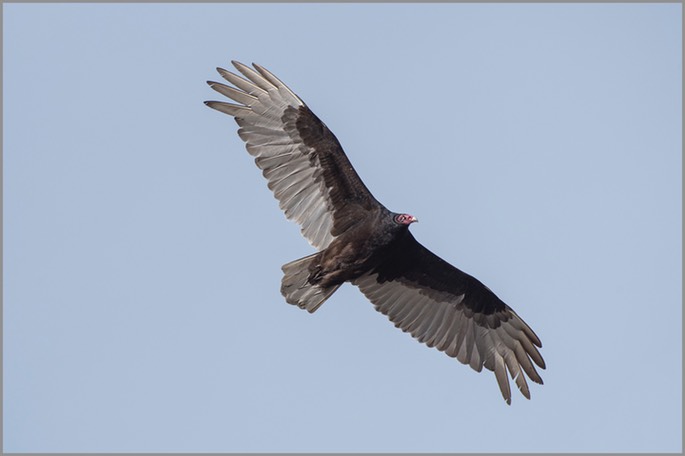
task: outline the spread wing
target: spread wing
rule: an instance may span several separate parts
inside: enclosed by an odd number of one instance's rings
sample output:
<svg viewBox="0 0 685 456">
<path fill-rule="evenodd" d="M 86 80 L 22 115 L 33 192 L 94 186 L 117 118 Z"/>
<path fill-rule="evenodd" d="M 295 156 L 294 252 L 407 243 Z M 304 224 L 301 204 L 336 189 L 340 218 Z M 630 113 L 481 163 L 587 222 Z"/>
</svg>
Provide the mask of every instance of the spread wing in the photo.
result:
<svg viewBox="0 0 685 456">
<path fill-rule="evenodd" d="M 287 218 L 300 224 L 303 236 L 316 248 L 323 249 L 336 237 L 359 219 L 359 211 L 367 211 L 379 204 L 360 179 L 333 133 L 315 115 L 300 98 L 271 73 L 259 65 L 253 64 L 255 70 L 234 60 L 233 64 L 244 77 L 219 68 L 218 73 L 235 87 L 215 82 L 207 82 L 213 89 L 239 104 L 214 101 L 204 102 L 210 107 L 234 117 L 239 126 L 238 134 L 246 143 L 246 147 L 268 181 L 268 187 L 272 190 Z"/>
<path fill-rule="evenodd" d="M 483 284 L 473 277 L 450 265 L 417 242 L 408 230 L 390 249 L 382 264 L 359 278 L 353 281 L 380 312 L 386 315 L 398 327 L 423 343 L 439 350 L 480 372 L 484 367 L 494 372 L 501 391 L 507 403 L 512 402 L 507 370 L 525 397 L 530 399 L 530 393 L 524 374 L 537 383 L 543 383 L 532 362 L 545 369 L 545 362 L 536 347 L 541 347 L 541 342 L 529 326 L 508 306 Z"/>
</svg>

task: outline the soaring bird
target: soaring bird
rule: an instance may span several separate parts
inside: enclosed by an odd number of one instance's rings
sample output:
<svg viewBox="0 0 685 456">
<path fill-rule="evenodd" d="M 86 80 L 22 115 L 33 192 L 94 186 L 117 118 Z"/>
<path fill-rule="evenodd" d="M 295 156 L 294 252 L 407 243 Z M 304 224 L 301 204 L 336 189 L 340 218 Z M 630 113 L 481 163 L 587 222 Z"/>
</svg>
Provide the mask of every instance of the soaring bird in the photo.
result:
<svg viewBox="0 0 685 456">
<path fill-rule="evenodd" d="M 241 76 L 221 68 L 216 69 L 232 86 L 208 80 L 211 88 L 235 102 L 205 101 L 206 106 L 234 117 L 239 126 L 238 133 L 266 179 L 287 218 L 299 224 L 303 236 L 317 249 L 316 253 L 283 265 L 281 292 L 287 302 L 313 313 L 345 282 L 352 283 L 397 327 L 428 346 L 439 350 L 480 372 L 483 367 L 494 372 L 500 390 L 507 404 L 511 404 L 511 391 L 507 371 L 523 395 L 530 400 L 526 374 L 534 383 L 543 383 L 533 363 L 544 369 L 546 364 L 537 348 L 542 346 L 540 339 L 513 310 L 477 279 L 446 262 L 419 243 L 409 231 L 410 224 L 419 221 L 410 214 L 393 212 L 377 201 L 357 174 L 336 137 L 296 94 L 264 67 L 256 64 L 251 67 L 232 61 Z"/>
</svg>

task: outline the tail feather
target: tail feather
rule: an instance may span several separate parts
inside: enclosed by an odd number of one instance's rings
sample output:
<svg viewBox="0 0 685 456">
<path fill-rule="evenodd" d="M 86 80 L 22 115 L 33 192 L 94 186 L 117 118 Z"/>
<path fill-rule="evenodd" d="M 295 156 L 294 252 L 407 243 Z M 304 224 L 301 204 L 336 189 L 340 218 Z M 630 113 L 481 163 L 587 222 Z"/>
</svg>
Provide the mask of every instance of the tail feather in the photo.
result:
<svg viewBox="0 0 685 456">
<path fill-rule="evenodd" d="M 312 313 L 318 309 L 341 285 L 336 285 L 328 287 L 322 287 L 318 285 L 309 283 L 308 279 L 310 275 L 309 265 L 317 254 L 316 253 L 306 257 L 290 262 L 282 266 L 284 274 L 282 281 L 281 292 L 288 303 L 295 305 Z"/>
</svg>

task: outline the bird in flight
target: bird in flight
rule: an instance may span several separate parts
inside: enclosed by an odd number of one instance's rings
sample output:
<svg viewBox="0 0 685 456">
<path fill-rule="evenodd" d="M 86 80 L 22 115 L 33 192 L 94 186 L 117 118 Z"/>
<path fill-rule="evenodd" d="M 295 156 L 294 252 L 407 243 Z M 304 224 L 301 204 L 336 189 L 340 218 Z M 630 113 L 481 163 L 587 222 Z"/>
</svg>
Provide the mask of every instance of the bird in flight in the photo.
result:
<svg viewBox="0 0 685 456">
<path fill-rule="evenodd" d="M 345 282 L 352 283 L 397 327 L 428 346 L 439 350 L 480 372 L 483 367 L 494 372 L 500 390 L 506 402 L 511 404 L 511 391 L 507 371 L 523 395 L 530 400 L 526 374 L 534 383 L 543 383 L 533 363 L 544 369 L 546 364 L 537 348 L 542 346 L 539 338 L 517 314 L 480 281 L 443 260 L 419 243 L 409 231 L 410 224 L 419 221 L 410 214 L 393 212 L 377 201 L 357 174 L 336 137 L 296 94 L 268 70 L 256 64 L 251 67 L 232 61 L 241 76 L 221 68 L 217 69 L 220 75 L 233 86 L 208 80 L 211 88 L 235 102 L 205 101 L 206 106 L 234 117 L 239 127 L 238 132 L 278 201 L 287 218 L 299 224 L 303 235 L 318 252 L 284 265 L 281 292 L 287 302 L 313 313 Z"/>
</svg>

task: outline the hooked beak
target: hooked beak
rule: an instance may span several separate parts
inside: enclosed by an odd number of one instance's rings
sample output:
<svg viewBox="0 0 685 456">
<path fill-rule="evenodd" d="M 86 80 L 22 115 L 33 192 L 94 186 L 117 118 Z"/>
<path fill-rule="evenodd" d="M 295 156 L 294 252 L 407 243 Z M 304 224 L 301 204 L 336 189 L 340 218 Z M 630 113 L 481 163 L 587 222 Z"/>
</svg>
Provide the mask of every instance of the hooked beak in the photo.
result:
<svg viewBox="0 0 685 456">
<path fill-rule="evenodd" d="M 414 216 L 413 215 L 411 220 L 412 224 L 414 222 L 418 223 L 420 221 Z"/>
</svg>

